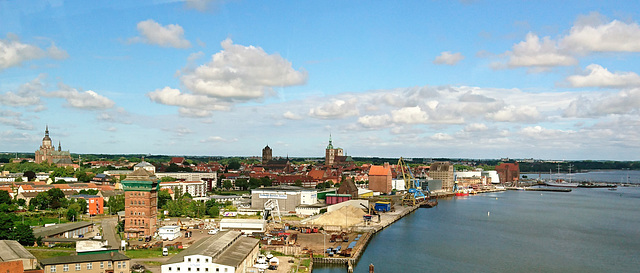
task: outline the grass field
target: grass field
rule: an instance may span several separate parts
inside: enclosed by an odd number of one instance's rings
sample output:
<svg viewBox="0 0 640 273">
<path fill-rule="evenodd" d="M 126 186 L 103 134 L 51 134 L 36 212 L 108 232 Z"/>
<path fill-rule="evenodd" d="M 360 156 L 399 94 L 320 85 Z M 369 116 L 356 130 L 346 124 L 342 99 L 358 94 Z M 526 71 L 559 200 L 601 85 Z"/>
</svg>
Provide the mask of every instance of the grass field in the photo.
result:
<svg viewBox="0 0 640 273">
<path fill-rule="evenodd" d="M 162 257 L 162 250 L 160 249 L 138 249 L 134 250 L 129 250 L 125 251 L 125 255 L 132 259 L 136 259 L 153 258 Z M 183 250 L 178 249 L 177 251 L 176 249 L 173 249 L 169 250 L 169 256 L 175 255 L 181 251 Z"/>
</svg>

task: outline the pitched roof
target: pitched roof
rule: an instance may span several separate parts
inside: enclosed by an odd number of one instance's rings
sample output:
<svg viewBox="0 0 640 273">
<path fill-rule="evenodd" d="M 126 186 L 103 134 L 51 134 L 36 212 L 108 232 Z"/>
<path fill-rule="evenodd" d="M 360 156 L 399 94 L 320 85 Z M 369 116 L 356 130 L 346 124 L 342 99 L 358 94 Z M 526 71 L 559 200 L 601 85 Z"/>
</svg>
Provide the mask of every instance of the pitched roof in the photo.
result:
<svg viewBox="0 0 640 273">
<path fill-rule="evenodd" d="M 371 166 L 370 170 L 369 171 L 369 176 L 375 175 L 382 176 L 386 176 L 391 174 L 391 170 L 390 167 L 385 168 L 384 166 Z"/>
<path fill-rule="evenodd" d="M 91 254 L 83 255 L 61 256 L 50 258 L 44 259 L 40 261 L 41 264 L 47 266 L 45 265 L 67 264 L 87 262 L 100 261 L 115 261 L 130 260 L 130 258 L 120 253 L 116 252 L 112 252 L 108 253 Z"/>
<path fill-rule="evenodd" d="M 206 237 L 198 241 L 188 248 L 168 260 L 165 264 L 178 263 L 184 261 L 184 256 L 197 255 L 202 255 L 212 257 L 214 263 L 236 267 L 244 260 L 252 249 L 259 243 L 258 239 L 246 237 L 241 237 L 241 233 L 237 231 L 227 231 L 225 232 L 220 232 L 217 234 L 210 237 Z"/>
<path fill-rule="evenodd" d="M 11 261 L 21 259 L 37 259 L 21 245 L 17 241 L 13 240 L 0 240 L 0 262 Z"/>
<path fill-rule="evenodd" d="M 33 232 L 36 238 L 42 236 L 43 238 L 68 231 L 77 229 L 92 225 L 94 223 L 88 222 L 81 221 L 83 222 L 76 222 L 61 224 L 57 224 L 52 226 L 35 228 Z"/>
</svg>

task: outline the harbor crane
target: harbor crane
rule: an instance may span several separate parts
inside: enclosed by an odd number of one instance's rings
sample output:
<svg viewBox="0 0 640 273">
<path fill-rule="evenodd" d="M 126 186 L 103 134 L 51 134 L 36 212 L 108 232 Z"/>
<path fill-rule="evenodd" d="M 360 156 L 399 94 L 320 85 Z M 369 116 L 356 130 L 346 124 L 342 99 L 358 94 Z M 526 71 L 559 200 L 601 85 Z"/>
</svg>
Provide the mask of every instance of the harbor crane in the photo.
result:
<svg viewBox="0 0 640 273">
<path fill-rule="evenodd" d="M 419 180 L 415 178 L 411 171 L 409 167 L 404 161 L 402 157 L 398 160 L 398 167 L 402 174 L 405 185 L 406 193 L 404 194 L 402 199 L 403 205 L 407 205 L 414 206 L 420 204 L 428 199 L 421 189 Z"/>
<path fill-rule="evenodd" d="M 273 199 L 269 199 L 264 203 L 263 220 L 268 220 L 269 216 L 271 216 L 274 222 L 281 222 L 281 218 L 279 206 L 277 200 Z M 276 219 L 274 216 L 277 216 L 277 221 Z"/>
</svg>

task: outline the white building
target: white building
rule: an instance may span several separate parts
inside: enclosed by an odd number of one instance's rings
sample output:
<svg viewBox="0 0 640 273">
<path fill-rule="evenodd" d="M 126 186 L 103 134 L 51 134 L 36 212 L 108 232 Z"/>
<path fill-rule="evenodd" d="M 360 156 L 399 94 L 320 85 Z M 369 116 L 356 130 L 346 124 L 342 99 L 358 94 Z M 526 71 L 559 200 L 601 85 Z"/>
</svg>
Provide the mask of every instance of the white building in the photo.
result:
<svg viewBox="0 0 640 273">
<path fill-rule="evenodd" d="M 165 264 L 161 266 L 161 273 L 195 273 L 199 272 L 204 273 L 208 272 L 213 273 L 226 273 L 259 272 L 253 266 L 259 254 L 259 241 L 258 239 L 241 236 L 241 233 L 236 231 L 229 231 L 218 233 L 202 239 L 170 259 Z"/>
<path fill-rule="evenodd" d="M 405 184 L 405 183 L 404 179 L 392 179 L 392 189 L 394 189 L 398 191 L 403 191 L 406 189 Z"/>
<path fill-rule="evenodd" d="M 220 231 L 232 230 L 236 230 L 246 234 L 250 234 L 256 232 L 264 232 L 266 225 L 266 221 L 261 219 L 220 219 Z"/>
<path fill-rule="evenodd" d="M 498 171 L 482 171 L 482 176 L 483 176 L 487 177 L 487 181 L 489 181 L 489 179 L 492 184 L 499 184 L 500 182 L 499 176 L 497 172 Z"/>
<path fill-rule="evenodd" d="M 166 189 L 171 188 L 174 193 L 180 192 L 184 194 L 185 193 L 189 193 L 193 198 L 200 197 L 206 197 L 207 189 L 207 185 L 206 181 L 201 180 L 197 181 L 180 181 L 164 182 L 160 182 L 160 189 Z"/>
<path fill-rule="evenodd" d="M 312 205 L 318 203 L 317 196 L 318 190 L 314 189 L 300 187 L 287 185 L 278 185 L 280 186 L 251 189 L 251 207 L 255 209 L 264 209 L 264 203 L 270 199 L 273 199 L 277 201 L 281 212 L 295 211 L 295 208 L 300 205 Z"/>
<path fill-rule="evenodd" d="M 164 226 L 159 228 L 158 231 L 158 235 L 164 240 L 173 240 L 181 236 L 180 227 L 176 225 L 172 225 L 168 226 Z"/>
</svg>

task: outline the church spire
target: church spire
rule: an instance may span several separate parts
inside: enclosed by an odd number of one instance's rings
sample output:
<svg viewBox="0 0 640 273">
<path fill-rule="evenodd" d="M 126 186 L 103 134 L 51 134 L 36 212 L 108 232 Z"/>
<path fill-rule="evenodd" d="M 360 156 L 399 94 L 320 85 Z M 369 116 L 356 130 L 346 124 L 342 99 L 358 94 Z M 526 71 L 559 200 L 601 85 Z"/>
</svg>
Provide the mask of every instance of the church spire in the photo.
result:
<svg viewBox="0 0 640 273">
<path fill-rule="evenodd" d="M 60 141 L 59 142 L 58 151 L 62 151 Z"/>
</svg>

